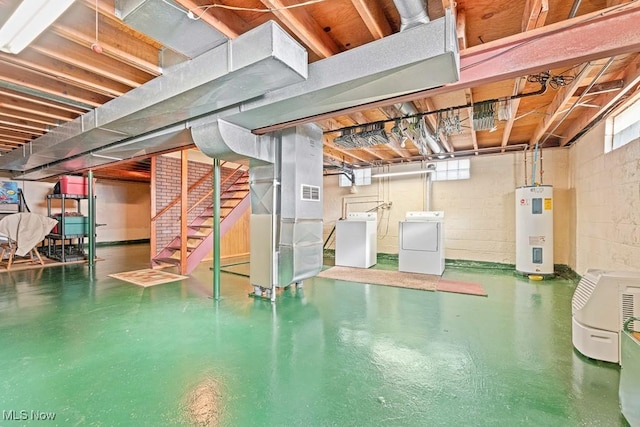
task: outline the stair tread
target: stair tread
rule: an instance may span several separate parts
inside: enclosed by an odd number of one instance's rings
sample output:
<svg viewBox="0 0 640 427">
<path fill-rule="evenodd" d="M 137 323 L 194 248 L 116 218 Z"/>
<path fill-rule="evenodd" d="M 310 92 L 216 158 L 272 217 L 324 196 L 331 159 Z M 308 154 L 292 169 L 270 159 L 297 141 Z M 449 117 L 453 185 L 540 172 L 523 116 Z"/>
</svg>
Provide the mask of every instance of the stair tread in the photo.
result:
<svg viewBox="0 0 640 427">
<path fill-rule="evenodd" d="M 208 235 L 202 234 L 197 234 L 197 232 L 190 232 L 192 233 L 187 233 L 187 237 L 189 238 L 198 239 L 204 239 L 209 236 Z"/>
<path fill-rule="evenodd" d="M 165 257 L 161 258 L 154 258 L 153 260 L 156 262 L 161 262 L 170 264 L 179 265 L 180 264 L 180 260 L 175 258 Z"/>
<path fill-rule="evenodd" d="M 167 246 L 167 248 L 175 250 L 181 250 L 181 246 L 179 244 L 177 245 L 173 245 Z M 197 248 L 199 246 L 195 245 L 191 244 L 192 245 L 187 245 L 187 250 L 192 250 Z"/>
</svg>

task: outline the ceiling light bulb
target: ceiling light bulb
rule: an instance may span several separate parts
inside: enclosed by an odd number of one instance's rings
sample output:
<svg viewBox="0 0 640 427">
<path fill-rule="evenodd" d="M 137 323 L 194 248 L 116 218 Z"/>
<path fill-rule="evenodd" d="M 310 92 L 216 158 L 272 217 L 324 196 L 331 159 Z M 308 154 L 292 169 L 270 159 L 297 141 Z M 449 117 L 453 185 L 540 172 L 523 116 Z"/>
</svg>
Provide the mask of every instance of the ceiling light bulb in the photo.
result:
<svg viewBox="0 0 640 427">
<path fill-rule="evenodd" d="M 406 147 L 406 143 L 407 137 L 403 137 L 401 141 L 400 146 L 401 148 L 405 148 Z"/>
</svg>

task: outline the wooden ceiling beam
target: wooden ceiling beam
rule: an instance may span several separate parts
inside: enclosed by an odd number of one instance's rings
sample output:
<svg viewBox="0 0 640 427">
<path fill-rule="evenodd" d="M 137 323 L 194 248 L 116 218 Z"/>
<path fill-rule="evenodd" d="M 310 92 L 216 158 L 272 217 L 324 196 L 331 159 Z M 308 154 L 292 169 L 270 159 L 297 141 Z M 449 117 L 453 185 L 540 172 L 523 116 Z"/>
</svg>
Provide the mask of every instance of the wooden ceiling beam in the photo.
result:
<svg viewBox="0 0 640 427">
<path fill-rule="evenodd" d="M 28 144 L 31 140 L 31 138 L 23 138 L 19 139 L 7 137 L 3 136 L 5 135 L 0 134 L 0 141 L 4 141 L 2 142 L 7 146 L 11 146 L 14 148 L 22 147 L 23 145 Z"/>
<path fill-rule="evenodd" d="M 333 157 L 341 161 L 344 161 L 344 155 L 353 159 L 347 163 L 353 163 L 353 160 L 357 161 L 360 162 L 370 162 L 370 160 L 361 157 L 355 154 L 351 151 L 345 150 L 340 148 L 329 142 L 324 142 L 324 148 L 325 154 L 332 153 Z"/>
<path fill-rule="evenodd" d="M 556 68 L 569 67 L 590 61 L 618 55 L 640 52 L 640 31 L 637 31 L 637 24 L 640 20 L 640 2 L 632 2 L 623 6 L 603 10 L 545 26 L 541 28 L 507 37 L 469 48 L 461 52 L 460 79 L 454 83 L 366 104 L 254 129 L 253 133 L 260 134 L 302 123 L 314 122 L 341 114 L 348 114 L 358 111 L 364 111 L 387 105 L 412 101 L 419 99 L 502 81 Z"/>
<path fill-rule="evenodd" d="M 0 128 L 0 137 L 7 139 L 15 140 L 21 142 L 23 141 L 32 139 L 25 134 L 11 130 L 7 130 L 3 129 Z"/>
<path fill-rule="evenodd" d="M 533 147 L 536 143 L 540 142 L 540 140 L 550 127 L 562 113 L 562 109 L 570 100 L 574 95 L 575 91 L 582 85 L 582 79 L 595 67 L 588 62 L 575 77 L 571 84 L 562 87 L 557 91 L 556 95 L 552 101 L 548 106 L 542 120 L 541 120 L 530 138 L 529 143 L 530 147 Z"/>
<path fill-rule="evenodd" d="M 549 9 L 548 0 L 526 0 L 521 30 L 523 32 L 544 26 Z M 502 148 L 501 152 L 505 152 L 505 148 L 508 144 L 520 104 L 521 99 L 517 98 L 509 101 L 510 104 L 511 114 L 504 127 L 501 143 Z M 516 96 L 522 93 L 527 82 L 526 76 L 515 79 L 512 95 Z"/>
<path fill-rule="evenodd" d="M 461 51 L 467 48 L 466 25 L 466 14 L 464 8 L 456 12 L 456 30 L 459 50 Z"/>
<path fill-rule="evenodd" d="M 8 126 L 12 128 L 17 130 L 21 130 L 27 132 L 42 133 L 42 134 L 47 132 L 46 126 L 44 124 L 18 119 L 12 117 L 8 117 L 3 114 L 0 117 L 0 126 Z"/>
<path fill-rule="evenodd" d="M 101 55 L 97 54 L 90 49 L 79 45 L 55 34 L 49 34 L 48 37 L 39 39 L 33 44 L 30 47 L 38 52 L 66 63 L 72 65 L 133 88 L 139 87 L 156 76 L 129 65 L 121 63 L 117 60 L 106 55 Z"/>
<path fill-rule="evenodd" d="M 544 25 L 549 9 L 549 5 L 548 0 L 526 0 L 525 4 L 525 8 L 521 30 L 523 32 L 542 27 Z"/>
<path fill-rule="evenodd" d="M 501 145 L 502 149 L 501 152 L 505 152 L 505 148 L 508 144 L 512 130 L 516 118 L 520 103 L 521 99 L 517 98 L 509 101 L 510 105 L 511 114 L 509 118 L 506 122 L 504 128 L 502 136 Z M 512 95 L 515 96 L 521 94 L 527 82 L 526 76 L 518 79 L 516 79 L 513 90 Z"/>
<path fill-rule="evenodd" d="M 1 135 L 14 138 L 20 140 L 27 139 L 31 139 L 31 137 L 29 136 L 38 135 L 31 132 L 28 132 L 20 131 L 0 125 L 0 135 Z"/>
<path fill-rule="evenodd" d="M 0 60 L 53 77 L 71 84 L 78 87 L 82 87 L 109 97 L 118 97 L 132 88 L 122 84 L 105 78 L 47 56 L 41 54 L 29 49 L 25 49 L 19 56 L 0 53 Z"/>
<path fill-rule="evenodd" d="M 94 93 L 86 89 L 73 86 L 54 77 L 19 66 L 12 64 L 4 63 L 0 72 L 0 80 L 22 87 L 49 94 L 83 104 L 94 107 L 100 106 L 112 98 Z"/>
<path fill-rule="evenodd" d="M 600 83 L 593 85 L 585 95 L 585 91 L 588 86 L 584 86 L 577 89 L 574 96 L 578 97 L 583 95 L 588 96 L 594 96 L 603 93 L 617 91 L 624 86 L 624 80 L 618 79 Z"/>
<path fill-rule="evenodd" d="M 147 36 L 136 32 L 115 16 L 115 7 L 107 8 L 104 3 L 98 6 L 98 42 L 103 49 L 101 54 L 94 53 L 95 56 L 102 55 L 113 57 L 120 62 L 124 63 L 153 75 L 160 75 L 162 71 L 159 62 L 159 50 L 161 45 Z M 50 27 L 49 33 L 54 33 L 66 39 L 85 47 L 91 51 L 91 45 L 96 42 L 95 21 L 96 17 L 95 8 L 95 2 L 77 2 Z M 111 13 L 107 12 L 109 8 Z"/>
<path fill-rule="evenodd" d="M 36 136 L 40 136 L 44 134 L 44 130 L 37 131 L 35 130 L 29 130 L 12 126 L 7 126 L 0 122 L 0 133 L 4 134 L 8 134 L 19 135 L 22 137 L 26 137 L 28 135 Z"/>
<path fill-rule="evenodd" d="M 135 38 L 127 41 L 114 39 L 108 39 L 105 37 L 99 37 L 99 44 L 103 49 L 100 54 L 94 52 L 91 47 L 95 42 L 95 36 L 88 35 L 75 28 L 57 25 L 53 27 L 53 33 L 87 49 L 95 56 L 103 55 L 109 57 L 154 76 L 158 76 L 162 74 L 162 70 L 157 61 L 155 63 L 141 58 L 120 48 L 119 46 L 125 46 L 129 43 L 132 43 Z M 159 58 L 158 50 L 155 55 Z M 122 34 L 119 38 L 123 38 Z"/>
<path fill-rule="evenodd" d="M 60 125 L 61 121 L 55 119 L 30 112 L 15 110 L 15 111 L 8 108 L 5 108 L 2 114 L 2 120 L 13 120 L 26 121 L 32 123 L 41 124 L 47 127 L 53 128 Z M 0 102 L 0 108 L 2 105 Z"/>
<path fill-rule="evenodd" d="M 78 114 L 71 112 L 58 109 L 54 107 L 47 106 L 40 104 L 27 101 L 27 100 L 8 97 L 0 93 L 0 106 L 4 109 L 17 111 L 30 114 L 34 114 L 36 115 L 66 122 L 75 119 L 78 115 Z M 3 110 L 3 115 L 6 113 Z"/>
<path fill-rule="evenodd" d="M 295 3 L 288 0 L 260 0 L 265 6 L 271 9 L 280 9 L 272 11 L 274 15 L 313 52 L 320 58 L 326 58 L 338 53 L 342 50 L 334 41 L 320 26 L 310 14 L 303 8 L 285 9 L 285 7 Z"/>
<path fill-rule="evenodd" d="M 572 121 L 571 125 L 563 131 L 564 136 L 560 138 L 560 145 L 564 146 L 570 142 L 587 126 L 599 117 L 603 111 L 607 110 L 613 106 L 623 98 L 628 93 L 636 88 L 640 83 L 640 55 L 637 55 L 634 61 L 629 64 L 615 79 L 623 79 L 624 85 L 619 91 L 602 94 L 591 100 L 590 103 L 600 105 L 600 109 L 591 111 L 591 109 L 585 114 L 581 115 Z"/>
<path fill-rule="evenodd" d="M 379 2 L 373 2 L 369 0 L 351 0 L 358 13 L 367 27 L 374 39 L 381 39 L 391 34 L 392 34 L 392 29 L 390 24 L 386 17 L 382 8 Z"/>
<path fill-rule="evenodd" d="M 3 88 L 0 88 L 0 95 L 3 96 L 25 102 L 29 104 L 34 104 L 33 108 L 39 108 L 34 105 L 40 105 L 45 107 L 54 108 L 58 110 L 68 112 L 77 115 L 83 114 L 86 110 L 81 108 L 59 103 L 55 101 L 37 97 L 36 95 L 26 94 Z"/>
</svg>

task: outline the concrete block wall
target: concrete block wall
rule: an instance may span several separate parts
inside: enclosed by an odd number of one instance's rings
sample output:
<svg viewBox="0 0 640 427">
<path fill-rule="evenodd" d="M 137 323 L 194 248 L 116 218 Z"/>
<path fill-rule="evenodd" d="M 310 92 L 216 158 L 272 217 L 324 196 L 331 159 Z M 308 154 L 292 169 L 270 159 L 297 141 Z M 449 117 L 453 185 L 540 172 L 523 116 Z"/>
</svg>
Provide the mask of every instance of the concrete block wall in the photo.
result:
<svg viewBox="0 0 640 427">
<path fill-rule="evenodd" d="M 570 178 L 573 201 L 575 208 L 575 220 L 571 225 L 571 232 L 575 245 L 571 254 L 570 266 L 579 274 L 583 274 L 589 268 L 596 268 L 640 271 L 640 139 L 608 153 L 604 153 L 605 139 L 605 125 L 602 123 L 583 136 L 570 150 Z"/>
<path fill-rule="evenodd" d="M 480 156 L 471 158 L 471 180 L 441 181 L 432 183 L 431 210 L 445 211 L 445 257 L 449 259 L 495 262 L 515 264 L 515 188 L 525 184 L 524 153 L 510 153 L 497 156 Z M 391 203 L 391 208 L 378 210 L 378 253 L 398 254 L 398 222 L 403 220 L 407 211 L 420 211 L 426 209 L 426 181 L 425 174 L 373 179 L 372 185 L 358 187 L 357 194 L 351 194 L 348 187 L 338 187 L 338 176 L 326 176 L 324 182 L 324 229 L 325 240 L 344 211 L 353 212 L 370 210 L 382 203 Z M 558 234 L 554 240 L 555 263 L 566 263 L 568 259 L 569 238 L 565 218 L 570 201 L 568 187 L 568 149 L 556 150 L 543 150 L 544 184 L 554 185 L 554 229 Z M 403 172 L 422 168 L 421 164 L 409 164 L 374 169 L 373 172 Z M 530 161 L 528 157 L 529 165 L 527 171 L 531 174 Z M 335 248 L 331 243 L 327 248 Z"/>
</svg>

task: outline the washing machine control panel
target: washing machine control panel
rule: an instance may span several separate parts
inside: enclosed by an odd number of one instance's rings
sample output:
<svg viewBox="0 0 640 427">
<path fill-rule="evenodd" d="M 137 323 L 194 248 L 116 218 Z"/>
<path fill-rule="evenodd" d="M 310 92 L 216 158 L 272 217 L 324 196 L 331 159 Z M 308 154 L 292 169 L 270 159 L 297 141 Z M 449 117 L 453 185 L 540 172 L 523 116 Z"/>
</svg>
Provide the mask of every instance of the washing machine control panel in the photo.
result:
<svg viewBox="0 0 640 427">
<path fill-rule="evenodd" d="M 442 220 L 444 217 L 444 211 L 408 211 L 405 218 L 408 221 L 427 221 Z"/>
<path fill-rule="evenodd" d="M 356 221 L 376 221 L 377 219 L 377 214 L 374 212 L 356 212 L 354 213 L 348 213 L 347 216 L 347 220 Z"/>
</svg>

